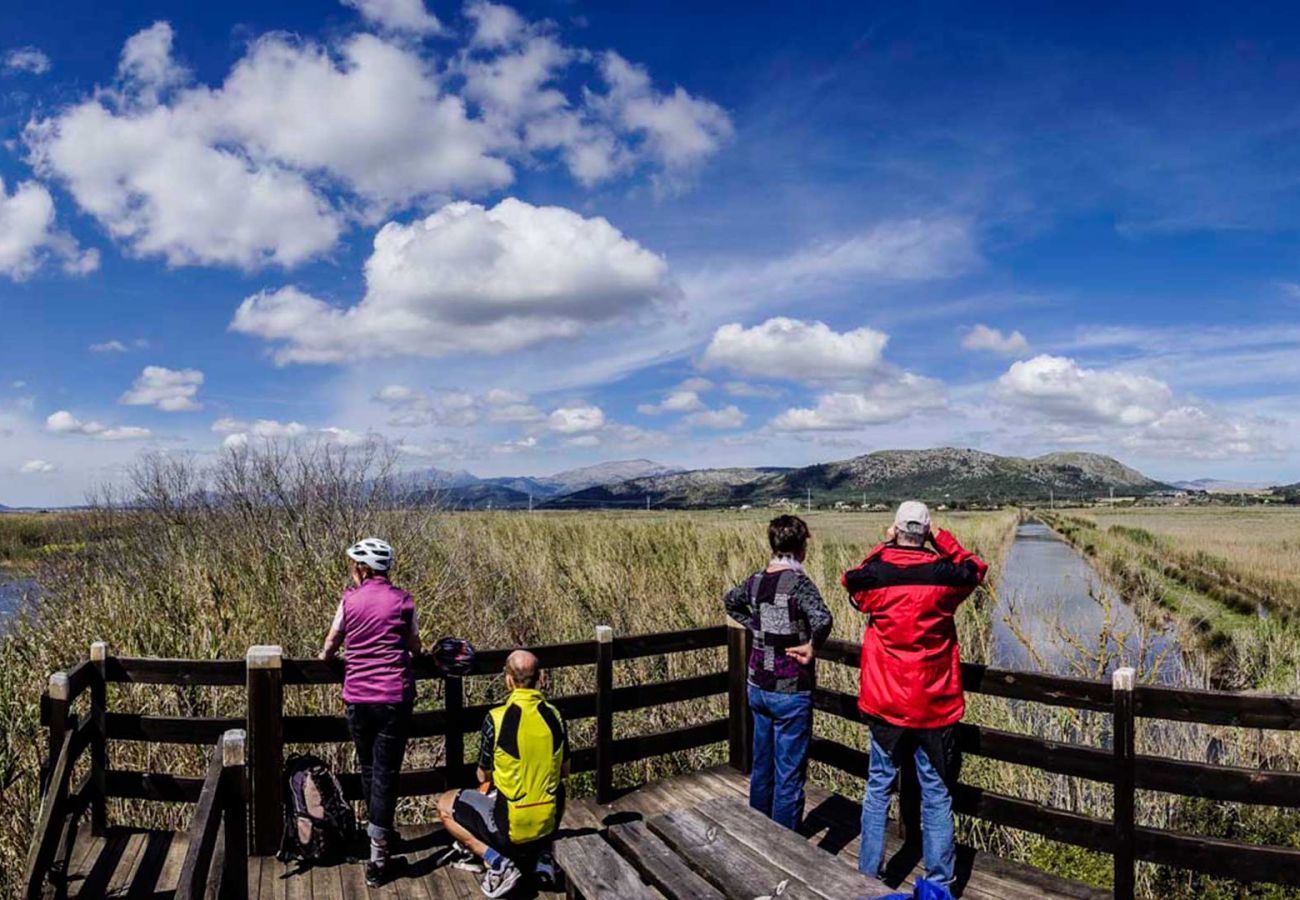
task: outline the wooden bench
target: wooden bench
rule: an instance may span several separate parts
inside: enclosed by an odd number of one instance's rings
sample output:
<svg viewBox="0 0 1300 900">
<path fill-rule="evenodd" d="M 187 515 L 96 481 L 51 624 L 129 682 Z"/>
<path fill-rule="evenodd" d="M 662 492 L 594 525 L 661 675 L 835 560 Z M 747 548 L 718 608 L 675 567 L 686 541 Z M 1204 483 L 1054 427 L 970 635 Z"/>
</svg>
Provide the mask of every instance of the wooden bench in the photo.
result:
<svg viewBox="0 0 1300 900">
<path fill-rule="evenodd" d="M 569 881 L 571 896 L 620 898 L 661 897 L 670 900 L 713 900 L 781 897 L 786 900 L 867 900 L 891 893 L 889 887 L 876 879 L 862 876 L 851 864 L 809 843 L 804 837 L 780 826 L 752 810 L 738 798 L 722 797 L 651 817 L 647 822 L 632 821 L 557 842 L 556 856 Z"/>
<path fill-rule="evenodd" d="M 555 857 L 566 877 L 567 897 L 591 900 L 607 897 L 616 897 L 620 900 L 663 900 L 661 895 L 642 881 L 636 869 L 619 855 L 601 835 L 593 833 L 564 839 L 555 844 Z"/>
</svg>

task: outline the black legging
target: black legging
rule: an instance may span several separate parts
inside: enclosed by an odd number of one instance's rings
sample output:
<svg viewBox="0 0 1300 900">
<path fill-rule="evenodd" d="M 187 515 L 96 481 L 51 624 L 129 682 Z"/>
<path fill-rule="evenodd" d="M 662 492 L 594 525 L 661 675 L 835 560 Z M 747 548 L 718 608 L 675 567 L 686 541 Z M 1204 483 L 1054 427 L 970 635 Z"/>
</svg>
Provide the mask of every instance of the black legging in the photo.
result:
<svg viewBox="0 0 1300 900">
<path fill-rule="evenodd" d="M 358 758 L 368 819 L 367 835 L 376 841 L 385 842 L 395 833 L 393 826 L 397 795 L 398 779 L 410 730 L 412 704 L 354 703 L 346 706 L 347 720 Z"/>
</svg>

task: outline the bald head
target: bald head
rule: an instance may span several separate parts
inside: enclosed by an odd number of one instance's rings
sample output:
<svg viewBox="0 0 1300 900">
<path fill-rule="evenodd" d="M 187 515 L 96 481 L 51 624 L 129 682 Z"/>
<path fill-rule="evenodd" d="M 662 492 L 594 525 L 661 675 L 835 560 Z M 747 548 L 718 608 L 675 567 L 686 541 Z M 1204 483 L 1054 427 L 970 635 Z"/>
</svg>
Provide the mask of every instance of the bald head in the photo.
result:
<svg viewBox="0 0 1300 900">
<path fill-rule="evenodd" d="M 506 661 L 505 672 L 515 687 L 522 688 L 535 688 L 538 683 L 541 671 L 538 658 L 532 653 L 525 650 L 516 650 L 509 655 Z"/>
</svg>

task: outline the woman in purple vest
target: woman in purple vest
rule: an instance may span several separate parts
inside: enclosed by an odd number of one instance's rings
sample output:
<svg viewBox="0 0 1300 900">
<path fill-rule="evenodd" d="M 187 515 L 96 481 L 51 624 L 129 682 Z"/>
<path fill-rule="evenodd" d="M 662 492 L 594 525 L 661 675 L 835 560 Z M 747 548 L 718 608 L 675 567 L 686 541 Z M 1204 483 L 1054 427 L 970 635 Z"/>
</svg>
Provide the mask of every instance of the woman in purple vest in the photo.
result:
<svg viewBox="0 0 1300 900">
<path fill-rule="evenodd" d="M 412 656 L 421 653 L 417 613 L 411 596 L 388 582 L 394 551 L 386 542 L 369 537 L 348 549 L 353 587 L 345 590 L 320 657 L 327 661 L 335 658 L 341 644 L 346 647 L 343 695 L 348 725 L 356 749 L 367 807 L 370 856 L 365 868 L 366 884 L 379 887 L 390 876 L 389 845 L 392 836 L 398 778 L 408 738 L 415 688 Z"/>
</svg>

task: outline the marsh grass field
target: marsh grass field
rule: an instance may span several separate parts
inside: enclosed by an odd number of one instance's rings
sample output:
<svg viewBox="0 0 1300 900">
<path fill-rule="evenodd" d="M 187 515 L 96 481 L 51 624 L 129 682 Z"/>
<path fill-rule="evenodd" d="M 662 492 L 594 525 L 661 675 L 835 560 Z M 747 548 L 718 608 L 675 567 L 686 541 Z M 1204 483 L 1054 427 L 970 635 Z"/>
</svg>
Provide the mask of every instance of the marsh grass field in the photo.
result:
<svg viewBox="0 0 1300 900">
<path fill-rule="evenodd" d="M 9 622 L 0 652 L 0 895 L 13 896 L 38 803 L 37 770 L 44 747 L 36 703 L 48 675 L 82 659 L 91 641 L 103 639 L 115 654 L 239 659 L 252 644 L 277 643 L 291 656 L 314 656 L 320 645 L 345 579 L 342 549 L 364 534 L 381 534 L 399 549 L 395 580 L 418 599 L 425 642 L 453 633 L 490 648 L 591 638 L 595 624 L 610 624 L 619 635 L 719 624 L 723 591 L 766 562 L 766 511 L 525 513 L 452 513 L 395 506 L 380 489 L 386 464 L 375 456 L 322 449 L 229 453 L 206 467 L 178 458 L 150 457 L 135 471 L 128 504 L 100 501 L 84 512 L 46 516 L 0 516 L 0 554 L 38 579 L 42 593 Z M 835 614 L 834 636 L 858 641 L 864 623 L 839 586 L 839 575 L 878 540 L 889 520 L 886 514 L 811 511 L 807 517 L 814 535 L 807 566 Z M 991 562 L 990 582 L 958 614 L 964 659 L 996 663 L 991 639 L 998 575 L 1021 515 L 1019 511 L 943 515 L 939 522 Z M 1161 795 L 1143 796 L 1140 808 L 1144 822 L 1300 846 L 1300 825 L 1294 816 L 1265 807 L 1208 809 Z M 963 780 L 1002 792 L 1100 816 L 1110 813 L 1106 786 L 971 758 Z M 1233 729 L 1150 729 L 1140 732 L 1140 751 L 1203 760 L 1207 741 L 1216 736 L 1224 746 L 1224 763 L 1295 767 L 1296 745 Z M 972 695 L 967 720 L 1056 739 L 1103 745 L 1108 739 L 1108 716 L 1027 706 Z M 960 825 L 964 840 L 1102 886 L 1110 878 L 1109 858 L 968 820 Z M 114 686 L 109 701 L 113 709 L 174 715 L 241 715 L 243 698 L 239 688 Z M 1278 616 L 1241 629 L 1242 655 L 1267 644 L 1274 660 L 1260 676 L 1274 690 L 1300 691 L 1300 636 Z M 618 663 L 617 683 L 641 683 L 716 671 L 726 664 L 721 650 Z M 722 715 L 725 697 L 618 715 L 615 737 L 663 730 Z M 205 749 L 118 744 L 110 748 L 112 766 L 199 774 L 203 770 Z M 1240 888 L 1143 867 L 1142 890 L 1151 896 L 1246 896 Z M 625 785 L 722 759 L 726 749 L 715 746 L 620 768 L 615 777 Z M 1166 528 L 1135 515 L 1120 524 L 1146 529 L 1192 554 L 1198 538 L 1238 520 Z M 109 820 L 180 825 L 186 807 L 114 802 Z M 1114 664 L 1104 636 L 1074 635 L 1079 651 L 1070 671 L 1098 677 Z M 342 712 L 336 687 L 286 690 L 288 712 Z M 1223 564 L 1282 580 L 1287 566 L 1257 567 L 1249 541 L 1220 543 Z M 818 732 L 865 749 L 863 729 L 818 713 Z M 562 669 L 550 685 L 554 694 L 590 690 L 590 672 Z M 824 663 L 819 676 L 826 686 L 856 692 L 855 671 Z M 814 765 L 814 779 L 857 797 L 862 782 Z M 441 762 L 441 741 L 413 742 L 413 765 Z M 501 695 L 495 679 L 473 679 L 469 703 Z M 400 817 L 428 818 L 427 801 L 404 801 Z M 1278 551 L 1300 564 L 1300 548 L 1294 538 L 1277 538 Z M 349 747 L 319 747 L 343 768 L 351 768 Z M 1150 596 L 1133 597 L 1155 615 L 1175 614 Z M 438 707 L 435 685 L 423 684 L 417 704 Z M 576 723 L 575 744 L 590 743 L 589 723 Z M 1298 516 L 1269 520 L 1283 530 L 1300 524 Z M 1266 890 L 1249 896 L 1295 896 Z M 1100 535 L 1113 523 L 1096 519 Z"/>
</svg>

